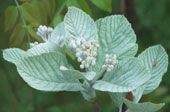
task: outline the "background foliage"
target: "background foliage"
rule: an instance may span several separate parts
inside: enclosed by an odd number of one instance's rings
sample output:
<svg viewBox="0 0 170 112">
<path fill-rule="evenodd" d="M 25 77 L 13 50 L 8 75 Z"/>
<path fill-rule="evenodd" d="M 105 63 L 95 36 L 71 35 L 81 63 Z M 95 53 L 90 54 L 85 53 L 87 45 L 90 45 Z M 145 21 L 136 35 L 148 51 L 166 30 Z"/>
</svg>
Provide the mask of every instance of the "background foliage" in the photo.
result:
<svg viewBox="0 0 170 112">
<path fill-rule="evenodd" d="M 162 0 L 156 3 L 155 0 L 130 0 L 135 4 L 126 2 L 123 0 L 56 0 L 19 0 L 19 5 L 21 6 L 16 7 L 15 1 L 11 0 L 2 0 L 0 6 L 0 49 L 2 50 L 6 48 L 13 47 L 18 47 L 24 49 L 28 49 L 28 42 L 35 42 L 33 41 L 43 42 L 35 33 L 38 26 L 42 24 L 49 26 L 54 27 L 63 20 L 64 15 L 66 12 L 68 6 L 75 6 L 83 10 L 96 20 L 97 19 L 108 15 L 121 13 L 125 15 L 129 20 L 132 24 L 136 32 L 137 36 L 137 42 L 139 45 L 139 53 L 149 46 L 157 44 L 162 44 L 165 48 L 169 55 L 170 53 L 170 34 L 169 30 L 170 22 L 170 17 L 169 13 L 170 9 L 170 0 Z M 81 112 L 92 112 L 93 110 L 92 105 L 83 99 L 80 93 L 70 92 L 63 92 L 51 93 L 38 91 L 31 88 L 21 79 L 18 74 L 14 65 L 7 62 L 2 59 L 2 52 L 0 52 L 0 95 L 0 112 L 79 112 L 81 109 Z M 148 95 L 143 97 L 141 101 L 152 101 L 156 103 L 162 102 L 166 102 L 166 106 L 159 112 L 170 112 L 170 88 L 167 87 L 170 85 L 169 79 L 170 77 L 170 68 L 165 75 L 162 82 L 160 87 L 155 91 Z M 104 112 L 110 112 L 114 110 L 114 106 L 109 98 L 106 94 L 98 92 L 99 102 Z M 131 8 L 126 7 L 128 4 Z"/>
</svg>

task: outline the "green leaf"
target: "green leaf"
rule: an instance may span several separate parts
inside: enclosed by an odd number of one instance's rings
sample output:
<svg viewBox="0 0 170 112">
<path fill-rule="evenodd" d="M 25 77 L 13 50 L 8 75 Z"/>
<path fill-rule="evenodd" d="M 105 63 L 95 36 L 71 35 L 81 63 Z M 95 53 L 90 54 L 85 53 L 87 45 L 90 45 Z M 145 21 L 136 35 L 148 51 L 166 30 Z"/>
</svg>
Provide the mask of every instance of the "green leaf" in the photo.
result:
<svg viewBox="0 0 170 112">
<path fill-rule="evenodd" d="M 64 15 L 60 15 L 62 14 L 55 16 L 52 22 L 53 26 L 55 27 L 56 26 L 64 20 Z"/>
<path fill-rule="evenodd" d="M 109 97 L 110 96 L 113 103 L 116 107 L 121 108 L 123 103 L 123 98 L 125 98 L 126 94 L 124 93 L 109 93 Z"/>
<path fill-rule="evenodd" d="M 76 91 L 83 90 L 82 86 L 81 85 L 78 80 L 74 78 L 69 76 L 70 75 L 65 75 L 59 70 L 60 66 L 65 66 L 69 68 L 69 66 L 68 64 L 65 56 L 59 53 L 55 52 L 52 52 L 48 53 L 44 53 L 39 55 L 26 57 L 22 59 L 18 64 L 17 62 L 17 69 L 21 77 L 32 87 L 39 90 L 46 91 Z"/>
<path fill-rule="evenodd" d="M 50 42 L 45 42 L 47 43 L 41 43 L 26 51 L 16 48 L 13 48 L 7 49 L 3 51 L 3 55 L 4 59 L 15 64 L 25 57 L 28 56 L 40 55 L 44 53 L 55 52 L 61 52 L 59 53 L 64 54 L 64 52 L 63 48 L 62 48 L 55 44 Z"/>
<path fill-rule="evenodd" d="M 111 72 L 106 72 L 102 80 L 100 80 L 96 81 L 92 88 L 94 88 L 101 91 L 116 92 L 128 92 L 133 90 L 137 88 L 141 85 L 145 83 L 145 82 L 149 80 L 150 76 L 148 70 L 143 66 L 142 65 L 138 59 L 134 58 L 126 58 L 126 59 L 119 61 L 119 62 Z"/>
<path fill-rule="evenodd" d="M 64 20 L 64 24 L 66 35 L 66 36 L 68 39 L 71 38 L 84 38 L 85 40 L 89 40 L 93 39 L 97 40 L 97 31 L 94 21 L 90 18 L 91 17 L 79 9 L 74 7 L 69 7 L 68 10 L 67 14 L 65 16 Z"/>
<path fill-rule="evenodd" d="M 25 2 L 30 2 L 32 0 L 20 0 L 18 1 Z"/>
<path fill-rule="evenodd" d="M 39 21 L 39 23 L 44 25 L 45 24 L 46 26 L 48 17 L 47 14 L 47 10 L 45 6 L 45 3 L 44 5 L 42 1 L 37 1 L 33 0 L 31 3 L 32 6 L 37 13 L 38 11 L 37 16 L 37 17 Z"/>
<path fill-rule="evenodd" d="M 143 94 L 145 88 L 145 84 L 142 85 L 136 89 L 132 91 L 133 97 L 133 102 L 138 103 L 140 100 Z"/>
<path fill-rule="evenodd" d="M 6 11 L 5 14 L 5 31 L 7 31 L 13 27 L 16 22 L 18 16 L 18 12 L 17 7 L 11 6 L 9 6 Z"/>
<path fill-rule="evenodd" d="M 60 69 L 64 75 L 65 74 L 70 75 L 70 76 L 75 78 L 78 79 L 87 79 L 84 77 L 84 73 L 80 72 L 76 70 L 74 70 L 68 69 L 64 67 L 60 67 Z"/>
<path fill-rule="evenodd" d="M 136 43 L 136 36 L 131 26 L 131 25 L 125 17 L 121 15 L 115 15 L 113 16 L 109 16 L 102 19 L 97 20 L 96 23 L 98 30 L 99 42 L 100 46 L 98 55 L 97 60 L 96 69 L 97 73 L 101 68 L 101 67 L 104 62 L 105 54 L 113 54 L 117 55 L 118 60 L 125 59 L 123 58 L 135 56 L 136 53 L 138 49 L 138 45 Z"/>
<path fill-rule="evenodd" d="M 145 85 L 146 86 L 144 92 L 144 94 L 147 94 L 151 92 L 156 89 L 159 85 L 161 81 L 164 74 L 165 73 L 167 72 L 168 62 L 168 56 L 164 48 L 160 45 L 155 45 L 157 46 L 150 47 L 140 54 L 138 57 L 141 61 L 144 66 L 149 70 L 151 74 L 151 78 L 150 79 Z"/>
<path fill-rule="evenodd" d="M 63 48 L 60 47 L 54 43 L 50 42 L 45 42 L 47 43 L 41 43 L 35 46 L 27 51 L 29 55 L 39 55 L 43 53 L 56 52 L 54 51 L 59 52 L 63 54 L 64 54 L 64 52 Z"/>
<path fill-rule="evenodd" d="M 48 13 L 47 13 L 50 18 L 50 20 L 52 20 L 55 14 L 56 8 L 56 0 L 44 0 L 43 2 L 44 6 L 46 9 Z"/>
<path fill-rule="evenodd" d="M 128 108 L 128 111 L 126 112 L 155 112 L 161 109 L 165 104 L 163 103 L 158 104 L 154 104 L 149 102 L 143 103 L 134 103 L 129 101 L 125 99 L 124 98 L 124 102 Z"/>
<path fill-rule="evenodd" d="M 78 79 L 82 79 L 91 81 L 95 76 L 97 74 L 94 72 L 85 72 L 87 73 L 80 72 L 76 70 L 73 69 L 73 70 L 65 68 L 66 67 L 60 67 L 61 71 L 65 74 L 67 74 Z"/>
<path fill-rule="evenodd" d="M 21 7 L 21 9 L 24 19 L 30 23 L 35 24 L 39 25 L 37 24 L 41 23 L 41 21 L 40 18 L 41 20 L 39 13 L 38 14 L 38 10 L 35 9 L 34 5 L 33 5 L 29 3 L 24 3 Z"/>
<path fill-rule="evenodd" d="M 11 36 L 10 37 L 9 43 L 10 47 L 20 47 L 20 46 L 22 43 L 24 39 L 25 33 L 25 28 L 20 24 L 18 24 L 15 28 Z"/>
<path fill-rule="evenodd" d="M 96 72 L 86 72 L 84 75 L 87 80 L 91 81 L 95 78 L 96 74 Z"/>
<path fill-rule="evenodd" d="M 58 24 L 53 31 L 51 35 L 51 38 L 52 42 L 57 43 L 57 41 L 60 41 L 57 39 L 61 38 L 65 39 L 65 34 L 64 27 L 64 23 L 63 22 L 59 24 Z"/>
<path fill-rule="evenodd" d="M 20 61 L 20 60 L 26 56 L 27 56 L 27 53 L 24 51 L 18 48 L 9 48 L 11 49 L 7 49 L 3 50 L 3 58 L 8 61 L 13 63 L 14 64 L 15 64 Z"/>
<path fill-rule="evenodd" d="M 90 8 L 87 3 L 86 0 L 67 0 L 67 5 L 68 7 L 73 6 L 74 6 L 81 9 L 85 12 L 91 16 L 92 16 L 92 12 L 91 12 Z"/>
<path fill-rule="evenodd" d="M 90 0 L 91 2 L 101 9 L 106 11 L 111 12 L 112 10 L 111 3 L 112 5 L 111 1 L 112 3 L 112 0 Z"/>
<path fill-rule="evenodd" d="M 39 42 L 42 42 L 42 40 L 36 33 L 33 29 L 32 25 L 31 24 L 27 26 L 27 30 L 28 32 L 32 37 L 33 38 Z"/>
</svg>

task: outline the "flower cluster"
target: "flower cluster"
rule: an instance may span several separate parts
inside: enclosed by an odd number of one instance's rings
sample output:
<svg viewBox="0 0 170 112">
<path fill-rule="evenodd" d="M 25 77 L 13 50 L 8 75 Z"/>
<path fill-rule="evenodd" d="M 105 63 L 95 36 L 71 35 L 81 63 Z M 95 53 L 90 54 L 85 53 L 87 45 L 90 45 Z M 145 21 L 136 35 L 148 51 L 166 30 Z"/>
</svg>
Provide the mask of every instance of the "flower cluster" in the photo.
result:
<svg viewBox="0 0 170 112">
<path fill-rule="evenodd" d="M 83 38 L 78 38 L 76 39 L 71 39 L 69 45 L 70 48 L 75 52 L 78 62 L 81 62 L 80 68 L 82 69 L 87 68 L 89 68 L 95 65 L 96 63 L 97 50 L 99 46 L 97 42 L 94 40 L 85 41 Z"/>
<path fill-rule="evenodd" d="M 49 27 L 47 27 L 44 25 L 40 25 L 38 28 L 37 35 L 39 35 L 44 41 L 45 43 L 49 38 L 50 37 L 52 30 L 53 32 L 53 28 Z"/>
<path fill-rule="evenodd" d="M 108 72 L 111 72 L 109 71 L 113 70 L 114 67 L 117 62 L 118 64 L 117 56 L 116 55 L 112 55 L 111 53 L 111 55 L 107 54 L 105 56 L 105 64 L 101 67 L 104 69 Z"/>
</svg>

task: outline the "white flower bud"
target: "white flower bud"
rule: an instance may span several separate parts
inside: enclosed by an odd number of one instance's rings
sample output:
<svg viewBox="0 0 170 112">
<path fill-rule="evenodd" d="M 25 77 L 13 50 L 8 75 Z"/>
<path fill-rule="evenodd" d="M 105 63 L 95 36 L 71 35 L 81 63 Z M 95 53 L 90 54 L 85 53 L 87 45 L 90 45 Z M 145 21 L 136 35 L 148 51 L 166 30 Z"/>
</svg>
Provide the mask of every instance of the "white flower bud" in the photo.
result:
<svg viewBox="0 0 170 112">
<path fill-rule="evenodd" d="M 109 72 L 112 70 L 109 68 L 107 68 L 106 71 Z"/>
<path fill-rule="evenodd" d="M 82 63 L 80 66 L 81 69 L 84 69 L 84 65 Z"/>
<path fill-rule="evenodd" d="M 80 57 L 80 53 L 78 51 L 76 54 L 76 57 Z"/>
<path fill-rule="evenodd" d="M 103 65 L 102 68 L 105 69 L 107 68 L 107 65 Z"/>
<path fill-rule="evenodd" d="M 96 45 L 98 45 L 96 41 L 94 40 L 90 40 L 86 42 L 83 38 L 83 37 L 79 38 L 76 38 L 73 42 L 73 38 L 72 41 L 71 39 L 69 44 L 71 47 L 69 48 L 73 48 L 72 49 L 75 53 L 76 57 L 78 58 L 77 61 L 80 62 L 81 62 L 80 68 L 88 68 L 95 65 L 96 63 L 97 49 Z"/>
<path fill-rule="evenodd" d="M 116 57 L 117 59 L 116 55 L 112 55 L 106 54 L 105 57 L 105 64 L 102 66 L 104 70 L 105 68 L 107 72 L 108 72 L 114 69 L 114 65 L 119 62 L 117 61 Z"/>
<path fill-rule="evenodd" d="M 77 47 L 75 43 L 73 43 L 72 46 L 72 48 L 76 49 L 75 48 Z"/>
<path fill-rule="evenodd" d="M 86 65 L 85 63 L 85 67 L 88 68 L 89 66 L 88 62 Z"/>
<path fill-rule="evenodd" d="M 49 37 L 50 39 L 51 32 L 54 30 L 50 27 L 47 27 L 44 25 L 45 26 L 41 25 L 38 27 L 38 29 L 36 33 L 38 35 L 44 40 L 44 42 L 48 41 Z M 48 34 L 48 38 L 47 36 Z"/>
<path fill-rule="evenodd" d="M 76 41 L 76 43 L 79 47 L 81 43 L 81 42 L 80 38 L 79 40 Z"/>
<path fill-rule="evenodd" d="M 78 62 L 81 62 L 82 60 L 82 58 L 78 58 Z"/>
</svg>

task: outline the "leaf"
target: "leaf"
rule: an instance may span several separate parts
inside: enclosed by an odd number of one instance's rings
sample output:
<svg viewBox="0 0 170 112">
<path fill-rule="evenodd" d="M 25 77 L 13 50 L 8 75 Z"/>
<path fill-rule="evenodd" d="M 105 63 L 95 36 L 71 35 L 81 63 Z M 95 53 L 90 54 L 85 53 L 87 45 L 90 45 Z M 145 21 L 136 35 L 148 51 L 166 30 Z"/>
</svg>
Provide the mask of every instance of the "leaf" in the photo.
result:
<svg viewBox="0 0 170 112">
<path fill-rule="evenodd" d="M 20 0 L 18 1 L 25 2 L 30 2 L 32 0 Z"/>
<path fill-rule="evenodd" d="M 46 9 L 48 13 L 47 13 L 50 18 L 50 20 L 52 20 L 55 14 L 56 8 L 56 0 L 44 0 L 43 2 L 44 6 Z"/>
<path fill-rule="evenodd" d="M 67 5 L 68 7 L 73 6 L 81 9 L 85 12 L 91 16 L 92 16 L 92 12 L 91 12 L 90 8 L 87 3 L 86 0 L 67 0 Z"/>
<path fill-rule="evenodd" d="M 50 42 L 45 42 L 47 43 L 41 43 L 26 51 L 16 48 L 13 48 L 7 49 L 3 51 L 3 55 L 4 59 L 15 64 L 25 57 L 28 56 L 40 55 L 44 53 L 55 52 L 61 52 L 59 53 L 64 54 L 64 52 L 63 48 L 62 48 L 55 44 Z"/>
<path fill-rule="evenodd" d="M 136 103 L 138 104 L 129 101 L 125 99 L 124 98 L 124 102 L 128 108 L 128 111 L 126 112 L 155 112 L 162 108 L 165 104 L 163 103 L 158 104 L 154 104 L 149 102 L 143 103 Z"/>
<path fill-rule="evenodd" d="M 150 47 L 140 54 L 138 57 L 141 61 L 144 66 L 149 70 L 151 74 L 151 78 L 150 79 L 145 85 L 146 86 L 144 92 L 144 94 L 147 94 L 151 92 L 156 89 L 159 85 L 161 81 L 164 74 L 165 73 L 167 72 L 168 62 L 168 56 L 164 48 L 160 45 L 155 45 L 157 46 Z"/>
<path fill-rule="evenodd" d="M 95 78 L 96 74 L 96 72 L 92 72 L 94 71 L 90 72 L 86 72 L 84 75 L 87 80 L 91 81 Z"/>
<path fill-rule="evenodd" d="M 101 9 L 106 11 L 111 12 L 112 10 L 111 3 L 112 5 L 111 1 L 112 3 L 112 0 L 90 0 L 91 2 Z"/>
<path fill-rule="evenodd" d="M 24 39 L 25 33 L 25 28 L 20 24 L 19 24 L 15 27 L 14 31 L 13 31 L 11 36 L 10 37 L 9 43 L 10 47 L 20 47 L 20 46 L 22 43 Z"/>
<path fill-rule="evenodd" d="M 44 91 L 76 91 L 83 90 L 83 89 L 80 82 L 74 78 L 69 76 L 70 75 L 65 75 L 59 70 L 60 66 L 65 66 L 69 68 L 69 66 L 68 64 L 65 56 L 59 53 L 55 52 L 51 52 L 49 53 L 44 53 L 36 56 L 32 56 L 26 57 L 20 61 L 17 65 L 17 69 L 21 77 L 33 88 Z"/>
<path fill-rule="evenodd" d="M 84 72 L 86 73 L 80 72 L 78 71 L 73 69 L 73 70 L 63 67 L 60 67 L 61 71 L 65 74 L 67 74 L 78 79 L 82 79 L 90 81 L 95 77 L 96 73 L 94 72 Z"/>
<path fill-rule="evenodd" d="M 132 91 L 133 97 L 133 102 L 138 103 L 140 100 L 143 94 L 145 88 L 145 84 L 142 85 L 136 89 Z"/>
<path fill-rule="evenodd" d="M 101 91 L 116 92 L 128 92 L 133 90 L 137 88 L 141 85 L 145 83 L 145 82 L 149 80 L 150 76 L 148 70 L 143 66 L 142 65 L 138 59 L 134 58 L 126 58 L 126 59 L 119 61 L 119 62 L 111 72 L 106 72 L 102 80 L 100 80 L 96 81 L 92 88 L 94 88 Z"/>
<path fill-rule="evenodd" d="M 126 94 L 122 93 L 109 93 L 109 97 L 110 96 L 113 103 L 116 107 L 121 108 L 123 103 L 123 98 L 125 98 Z"/>
<path fill-rule="evenodd" d="M 79 9 L 74 7 L 69 7 L 68 10 L 67 14 L 65 16 L 64 20 L 64 24 L 66 35 L 66 36 L 68 39 L 71 38 L 84 38 L 85 40 L 89 40 L 93 39 L 97 40 L 97 31 L 94 21 L 90 18 L 91 17 Z"/>
<path fill-rule="evenodd" d="M 60 37 L 61 38 L 65 39 L 65 34 L 64 27 L 64 23 L 63 22 L 59 24 L 58 24 L 53 31 L 51 35 L 51 40 L 53 41 L 51 42 L 58 43 L 57 40 L 58 42 Z"/>
<path fill-rule="evenodd" d="M 83 83 L 83 85 L 82 85 L 85 89 L 80 91 L 84 99 L 90 102 L 94 102 L 94 101 L 96 97 L 96 93 L 94 89 L 92 88 L 91 87 L 91 86 L 88 81 L 85 80 Z"/>
<path fill-rule="evenodd" d="M 3 58 L 8 61 L 13 63 L 14 64 L 15 64 L 20 61 L 20 60 L 26 56 L 27 56 L 27 53 L 24 51 L 18 48 L 9 48 L 11 49 L 7 49 L 3 50 Z"/>
<path fill-rule="evenodd" d="M 34 5 L 33 5 L 29 3 L 24 3 L 23 5 L 22 3 L 21 9 L 24 19 L 30 23 L 35 24 L 39 25 L 37 24 L 41 23 L 40 16 L 38 12 L 35 8 Z"/>
<path fill-rule="evenodd" d="M 11 6 L 9 6 L 6 11 L 5 14 L 5 31 L 7 31 L 13 27 L 16 22 L 18 16 L 18 12 L 17 7 Z"/>
<path fill-rule="evenodd" d="M 45 24 L 46 26 L 47 22 L 47 17 L 48 19 L 47 12 L 47 8 L 46 10 L 45 6 L 42 1 L 32 1 L 31 4 L 35 11 L 38 12 L 38 16 L 37 17 L 39 21 L 40 24 L 44 25 Z"/>
<path fill-rule="evenodd" d="M 31 56 L 35 55 L 39 55 L 43 53 L 56 52 L 54 51 L 59 52 L 63 54 L 64 54 L 64 52 L 63 48 L 60 47 L 54 43 L 50 42 L 45 42 L 47 43 L 41 43 L 35 46 L 27 51 L 29 55 L 33 55 Z"/>
<path fill-rule="evenodd" d="M 33 37 L 31 38 L 33 38 L 39 42 L 42 42 L 42 40 L 36 33 L 33 29 L 32 25 L 28 25 L 27 28 L 28 33 Z"/>
<path fill-rule="evenodd" d="M 136 43 L 136 36 L 130 24 L 126 18 L 124 16 L 120 15 L 116 15 L 112 16 L 109 16 L 102 19 L 97 20 L 96 23 L 98 31 L 99 41 L 100 46 L 98 55 L 97 60 L 96 68 L 95 68 L 97 72 L 101 69 L 101 67 L 104 62 L 105 54 L 113 54 L 117 55 L 118 60 L 120 60 L 129 57 L 135 56 L 136 53 L 138 49 L 138 45 Z"/>
<path fill-rule="evenodd" d="M 52 22 L 52 23 L 54 27 L 60 23 L 64 20 L 64 16 L 60 14 L 60 15 L 55 16 Z"/>
<path fill-rule="evenodd" d="M 61 66 L 60 69 L 64 75 L 65 74 L 70 75 L 70 76 L 75 78 L 78 79 L 87 79 L 84 77 L 84 73 L 82 73 L 76 70 L 66 69 L 68 68 L 63 69 Z"/>
</svg>

